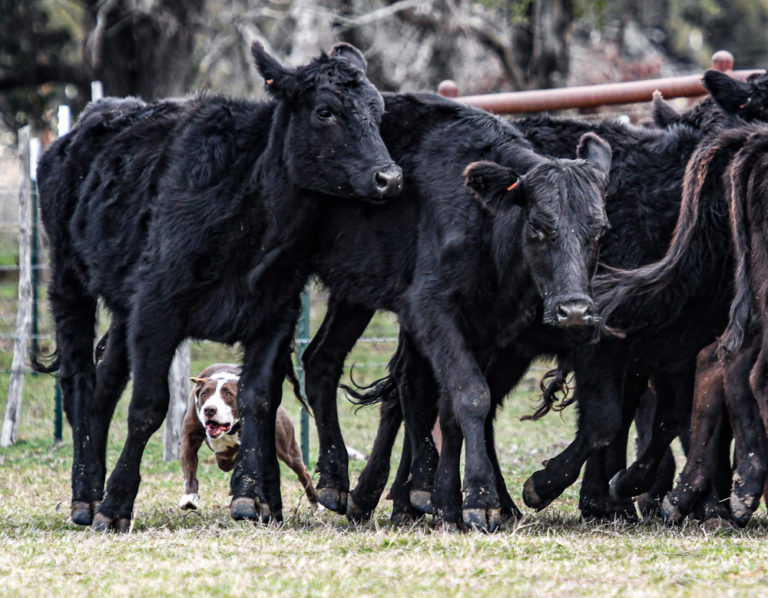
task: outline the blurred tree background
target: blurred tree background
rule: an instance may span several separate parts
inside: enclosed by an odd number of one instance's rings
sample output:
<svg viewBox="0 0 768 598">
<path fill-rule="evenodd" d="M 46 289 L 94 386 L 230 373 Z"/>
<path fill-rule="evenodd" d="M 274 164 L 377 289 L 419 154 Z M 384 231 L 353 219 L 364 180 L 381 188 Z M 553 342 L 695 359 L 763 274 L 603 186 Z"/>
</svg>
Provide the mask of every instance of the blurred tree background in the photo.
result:
<svg viewBox="0 0 768 598">
<path fill-rule="evenodd" d="M 723 47 L 732 51 L 740 68 L 763 66 L 768 62 L 768 0 L 521 0 L 0 0 L 0 114 L 10 132 L 29 122 L 39 129 L 50 123 L 52 108 L 65 101 L 77 111 L 88 101 L 90 80 L 102 79 L 107 95 L 136 95 L 146 99 L 182 94 L 201 89 L 214 89 L 228 94 L 260 96 L 262 87 L 250 62 L 249 43 L 259 37 L 285 62 L 296 65 L 341 40 L 359 46 L 369 60 L 369 78 L 382 90 L 435 89 L 440 81 L 450 77 L 458 82 L 462 94 L 651 78 L 695 71 L 707 66 L 712 52 Z"/>
</svg>

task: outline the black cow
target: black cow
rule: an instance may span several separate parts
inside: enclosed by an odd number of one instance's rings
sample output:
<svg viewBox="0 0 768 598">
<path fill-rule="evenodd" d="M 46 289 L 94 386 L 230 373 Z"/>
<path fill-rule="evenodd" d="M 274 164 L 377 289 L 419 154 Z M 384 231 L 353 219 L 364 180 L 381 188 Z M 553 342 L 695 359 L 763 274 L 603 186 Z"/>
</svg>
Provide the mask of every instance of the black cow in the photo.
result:
<svg viewBox="0 0 768 598">
<path fill-rule="evenodd" d="M 614 229 L 604 240 L 602 258 L 608 265 L 634 267 L 660 258 L 675 226 L 680 201 L 680 190 L 686 161 L 706 132 L 700 129 L 702 123 L 720 128 L 734 123 L 710 99 L 705 101 L 688 123 L 671 127 L 669 131 L 652 131 L 608 123 L 597 125 L 537 118 L 518 121 L 518 125 L 541 152 L 567 156 L 574 140 L 586 131 L 594 131 L 610 141 L 615 152 L 606 208 Z M 376 472 L 369 476 L 364 473 L 349 505 L 345 505 L 347 482 L 345 457 L 335 447 L 344 446 L 335 416 L 335 385 L 344 357 L 366 325 L 371 311 L 332 296 L 328 317 L 305 356 L 308 381 L 315 380 L 317 384 L 308 384 L 308 392 L 316 414 L 319 408 L 328 411 L 320 428 L 320 479 L 318 486 L 326 504 L 355 518 L 367 516 L 375 505 L 383 483 L 379 478 L 388 467 L 376 459 L 369 462 Z M 498 372 L 487 372 L 498 381 L 500 397 L 514 384 L 532 358 L 539 354 L 567 350 L 569 343 L 560 335 L 546 334 L 534 328 L 527 340 L 508 350 L 516 365 L 512 368 L 499 359 Z M 605 413 L 606 420 L 599 416 L 587 433 L 594 441 L 582 439 L 570 449 L 577 454 L 552 462 L 552 469 L 563 466 L 568 472 L 554 473 L 558 493 L 577 476 L 584 458 L 592 451 L 590 444 L 607 442 L 597 438 L 614 437 L 621 410 L 616 408 Z M 633 507 L 624 501 L 613 507 L 606 506 L 608 473 L 597 461 L 584 477 L 594 479 L 583 487 L 581 507 L 585 517 L 606 515 L 606 508 L 625 512 Z M 765 76 L 752 78 L 746 85 L 713 70 L 705 75 L 705 83 L 718 103 L 738 111 L 745 102 L 733 107 L 729 97 L 748 88 L 752 97 L 759 99 L 765 87 Z M 602 392 L 616 396 L 623 392 L 627 414 L 645 390 L 648 371 L 628 372 L 619 371 Z M 416 463 L 409 485 L 413 488 L 419 478 L 427 479 L 434 470 L 428 455 Z M 554 497 L 540 498 L 533 480 L 528 486 L 530 502 L 539 508 Z M 678 383 L 666 380 L 658 386 L 666 392 L 691 393 Z M 594 372 L 595 404 L 599 410 L 602 379 Z M 392 438 L 398 422 L 383 422 L 382 437 Z M 753 102 L 750 117 L 763 117 L 764 102 Z M 424 440 L 424 454 L 434 456 L 425 434 L 416 434 Z M 385 383 L 377 390 L 392 394 L 392 386 Z M 373 454 L 388 459 L 388 450 L 375 450 Z M 621 467 L 621 461 L 608 466 L 613 471 Z M 398 417 L 389 406 L 384 408 L 393 418 Z M 625 417 L 623 427 L 627 428 L 631 419 Z M 404 366 L 411 371 L 417 370 L 416 366 Z"/>
<path fill-rule="evenodd" d="M 38 175 L 43 220 L 51 242 L 51 278 L 49 292 L 55 323 L 61 384 L 75 445 L 72 520 L 101 530 L 128 527 L 139 482 L 139 466 L 145 443 L 162 422 L 168 403 L 167 372 L 177 344 L 187 336 L 243 345 L 244 359 L 239 395 L 243 442 L 232 480 L 234 518 L 281 517 L 279 470 L 274 449 L 275 411 L 299 302 L 308 271 L 294 262 L 307 251 L 308 232 L 330 196 L 379 203 L 400 192 L 403 178 L 377 131 L 384 107 L 382 97 L 365 77 L 365 61 L 358 51 L 345 43 L 296 70 L 285 69 L 256 42 L 251 50 L 274 101 L 259 103 L 208 96 L 150 104 L 104 100 L 87 109 L 74 131 L 56 142 L 41 160 Z M 114 406 L 128 378 L 129 358 L 134 381 L 128 436 L 102 502 L 106 433 Z M 96 298 L 102 296 L 113 317 L 104 359 L 96 369 L 92 353 Z"/>
<path fill-rule="evenodd" d="M 627 337 L 623 342 L 631 346 L 634 358 L 671 375 L 680 375 L 680 367 L 687 362 L 686 369 L 694 370 L 697 353 L 719 335 L 724 328 L 732 295 L 732 245 L 728 222 L 727 170 L 731 161 L 749 137 L 749 127 L 741 127 L 726 131 L 702 143 L 692 158 L 687 169 L 683 202 L 675 235 L 664 258 L 656 263 L 634 270 L 609 273 L 596 282 L 606 291 L 600 295 L 607 319 L 617 321 Z M 671 411 L 680 410 L 681 400 L 690 414 L 691 397 L 680 393 L 659 403 L 665 413 L 666 440 L 661 434 L 659 441 L 640 456 L 633 467 L 619 474 L 613 484 L 615 492 L 629 494 L 645 479 L 676 432 Z M 742 459 L 738 467 L 747 469 L 754 460 Z M 743 396 L 727 393 L 734 400 L 744 401 Z M 757 448 L 750 451 L 757 458 L 761 453 Z M 734 435 L 742 438 L 741 430 L 735 428 Z M 667 507 L 665 516 L 671 517 Z M 734 487 L 734 496 L 740 491 Z"/>
<path fill-rule="evenodd" d="M 588 280 L 596 253 L 596 243 L 607 223 L 602 210 L 602 192 L 611 152 L 594 134 L 580 138 L 579 160 L 546 159 L 532 152 L 516 128 L 495 117 L 432 95 L 386 96 L 387 109 L 381 133 L 405 174 L 404 196 L 374 211 L 364 209 L 327 211 L 316 228 L 316 253 L 311 266 L 331 292 L 368 314 L 379 308 L 397 312 L 403 330 L 435 373 L 445 397 L 445 428 L 460 425 L 467 443 L 464 485 L 463 520 L 467 525 L 493 529 L 499 522 L 499 501 L 492 464 L 484 447 L 485 420 L 491 399 L 481 369 L 495 346 L 516 335 L 518 328 L 532 318 L 556 326 L 594 323 Z M 335 371 L 313 369 L 306 381 L 318 428 L 324 430 L 334 422 L 335 410 L 327 410 L 317 395 L 335 387 L 346 350 L 341 349 L 334 360 Z M 520 178 L 503 166 L 477 165 L 468 170 L 468 181 L 485 199 L 474 200 L 464 186 L 461 170 L 472 161 L 485 160 L 511 166 L 523 174 Z M 346 461 L 337 447 L 322 445 L 319 461 L 332 466 Z M 304 361 L 311 366 L 313 350 L 308 348 Z M 346 335 L 356 340 L 360 330 Z M 320 499 L 328 501 L 328 490 Z M 457 509 L 452 516 L 463 518 Z"/>
<path fill-rule="evenodd" d="M 714 484 L 718 461 L 716 452 L 717 434 L 705 438 L 704 431 L 717 432 L 721 426 L 718 402 L 725 404 L 733 432 L 735 467 L 730 497 L 730 509 L 737 523 L 746 524 L 759 503 L 768 469 L 765 431 L 768 427 L 768 377 L 766 373 L 768 350 L 768 336 L 763 320 L 768 298 L 765 231 L 768 190 L 765 180 L 765 168 L 768 161 L 768 127 L 744 127 L 739 136 L 721 136 L 712 152 L 723 152 L 722 146 L 729 145 L 728 155 L 733 156 L 723 177 L 727 183 L 732 237 L 735 250 L 735 291 L 728 326 L 720 339 L 720 347 L 726 358 L 724 362 L 710 367 L 714 377 L 711 407 L 706 411 L 704 397 L 698 397 L 698 420 L 694 422 L 694 431 L 701 442 L 693 447 L 691 456 L 677 486 L 664 501 L 663 514 L 672 521 L 679 521 L 708 487 Z M 736 144 L 737 153 L 731 149 Z"/>
</svg>

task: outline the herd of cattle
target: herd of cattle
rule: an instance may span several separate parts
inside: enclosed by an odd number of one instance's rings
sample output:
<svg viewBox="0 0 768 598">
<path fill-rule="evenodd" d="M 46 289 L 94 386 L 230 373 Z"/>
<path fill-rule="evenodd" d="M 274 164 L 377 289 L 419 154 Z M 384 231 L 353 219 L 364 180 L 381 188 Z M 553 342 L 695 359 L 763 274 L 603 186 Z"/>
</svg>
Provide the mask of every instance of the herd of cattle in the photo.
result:
<svg viewBox="0 0 768 598">
<path fill-rule="evenodd" d="M 768 250 L 764 235 L 768 194 L 768 75 L 753 76 L 744 83 L 712 70 L 702 79 L 711 96 L 683 115 L 655 98 L 653 127 L 539 117 L 508 121 L 432 94 L 380 94 L 366 78 L 363 55 L 345 43 L 296 70 L 284 68 L 256 42 L 251 52 L 272 99 L 262 103 L 211 96 L 146 103 L 134 98 L 99 100 L 86 108 L 72 132 L 53 143 L 38 168 L 41 210 L 51 249 L 50 300 L 56 327 L 56 359 L 36 368 L 59 373 L 67 417 L 73 429 L 72 521 L 99 530 L 128 530 L 140 481 L 140 461 L 147 442 L 165 418 L 169 399 L 167 375 L 177 345 L 186 337 L 241 344 L 244 355 L 237 393 L 241 440 L 232 475 L 232 518 L 268 521 L 283 518 L 274 428 L 303 287 L 313 275 L 330 291 L 328 315 L 304 355 L 306 391 L 319 433 L 317 497 L 322 504 L 357 521 L 370 517 L 387 482 L 392 444 L 402 422 L 407 434 L 392 493 L 394 520 L 407 520 L 429 513 L 445 524 L 490 530 L 521 514 L 508 492 L 495 454 L 494 412 L 534 359 L 545 354 L 558 358 L 556 377 L 546 389 L 542 413 L 551 407 L 567 374 L 575 374 L 578 430 L 571 444 L 526 480 L 522 494 L 527 507 L 543 509 L 583 473 L 579 506 L 584 519 L 635 518 L 634 496 L 645 512 L 658 508 L 665 519 L 723 517 L 745 525 L 758 505 L 768 468 L 764 422 L 768 423 L 768 332 L 760 325 L 768 311 Z M 350 491 L 347 456 L 335 406 L 344 359 L 379 308 L 397 313 L 401 332 L 388 377 L 359 394 L 363 402 L 382 401 L 377 442 L 355 488 Z M 105 488 L 109 420 L 130 375 L 133 379 L 127 440 Z M 112 315 L 110 330 L 94 353 L 96 299 L 102 298 Z M 675 489 L 669 445 L 678 435 L 689 456 Z M 637 462 L 626 468 L 627 430 L 635 419 L 642 438 Z M 444 436 L 439 456 L 429 432 L 437 416 Z"/>
</svg>

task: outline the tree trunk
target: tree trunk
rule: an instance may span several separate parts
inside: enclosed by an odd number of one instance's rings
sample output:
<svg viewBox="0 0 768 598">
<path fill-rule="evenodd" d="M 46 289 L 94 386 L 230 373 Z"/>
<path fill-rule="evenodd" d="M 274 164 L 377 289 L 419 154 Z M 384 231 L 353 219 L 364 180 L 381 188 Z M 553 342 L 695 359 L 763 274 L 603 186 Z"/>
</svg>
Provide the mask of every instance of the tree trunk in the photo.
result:
<svg viewBox="0 0 768 598">
<path fill-rule="evenodd" d="M 106 94 L 116 96 L 135 95 L 147 100 L 186 93 L 195 73 L 192 57 L 195 34 L 202 20 L 204 0 L 153 0 L 141 2 L 137 0 L 87 0 L 85 13 L 84 62 L 95 78 L 103 81 Z"/>
</svg>

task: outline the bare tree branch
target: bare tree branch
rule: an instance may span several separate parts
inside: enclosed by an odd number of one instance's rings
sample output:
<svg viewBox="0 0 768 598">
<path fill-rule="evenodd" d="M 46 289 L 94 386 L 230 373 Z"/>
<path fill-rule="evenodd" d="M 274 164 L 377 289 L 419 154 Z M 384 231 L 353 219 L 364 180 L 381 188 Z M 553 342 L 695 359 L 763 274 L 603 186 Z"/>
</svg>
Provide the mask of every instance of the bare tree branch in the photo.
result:
<svg viewBox="0 0 768 598">
<path fill-rule="evenodd" d="M 432 4 L 436 0 L 399 0 L 394 3 L 361 16 L 352 18 L 341 15 L 336 16 L 340 23 L 339 30 L 343 31 L 350 28 L 358 27 L 386 19 L 402 11 L 413 9 L 425 4 Z"/>
</svg>

